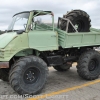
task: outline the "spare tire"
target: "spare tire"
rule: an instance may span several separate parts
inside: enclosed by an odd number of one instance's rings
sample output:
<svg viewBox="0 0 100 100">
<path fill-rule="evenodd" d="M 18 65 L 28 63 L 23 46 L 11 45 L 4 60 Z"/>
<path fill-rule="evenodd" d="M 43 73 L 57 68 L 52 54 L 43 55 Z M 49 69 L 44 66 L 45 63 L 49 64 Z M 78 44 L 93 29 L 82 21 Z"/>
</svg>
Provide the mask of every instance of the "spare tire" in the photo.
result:
<svg viewBox="0 0 100 100">
<path fill-rule="evenodd" d="M 70 12 L 63 16 L 63 18 L 65 18 L 69 19 L 78 31 L 79 32 L 89 32 L 90 30 L 91 25 L 90 21 L 91 23 L 90 17 L 85 11 L 79 10 L 74 10 Z M 60 25 L 61 30 L 62 30 L 66 31 L 66 27 L 67 23 L 66 25 L 67 22 L 64 20 L 61 21 L 61 27 Z M 68 27 L 68 32 L 75 32 L 75 30 L 70 23 Z"/>
</svg>

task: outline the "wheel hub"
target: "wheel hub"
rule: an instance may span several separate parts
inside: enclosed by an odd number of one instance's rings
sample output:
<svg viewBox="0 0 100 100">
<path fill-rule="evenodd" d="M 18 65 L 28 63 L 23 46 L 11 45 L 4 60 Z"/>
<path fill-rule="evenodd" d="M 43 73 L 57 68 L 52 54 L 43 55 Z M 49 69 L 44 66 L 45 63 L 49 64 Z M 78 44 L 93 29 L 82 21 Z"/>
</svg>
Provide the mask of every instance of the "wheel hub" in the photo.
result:
<svg viewBox="0 0 100 100">
<path fill-rule="evenodd" d="M 84 27 L 84 22 L 80 20 L 77 20 L 75 26 L 75 28 L 79 31 L 83 31 Z"/>
<path fill-rule="evenodd" d="M 91 60 L 89 64 L 89 71 L 93 71 L 97 68 L 97 64 L 95 60 Z"/>
<path fill-rule="evenodd" d="M 40 74 L 38 69 L 34 68 L 32 68 L 28 69 L 27 71 L 25 71 L 24 75 L 24 79 L 25 83 L 32 84 L 34 82 L 36 82 Z"/>
<path fill-rule="evenodd" d="M 27 80 L 31 81 L 35 79 L 34 72 L 30 71 L 26 74 L 26 76 Z"/>
</svg>

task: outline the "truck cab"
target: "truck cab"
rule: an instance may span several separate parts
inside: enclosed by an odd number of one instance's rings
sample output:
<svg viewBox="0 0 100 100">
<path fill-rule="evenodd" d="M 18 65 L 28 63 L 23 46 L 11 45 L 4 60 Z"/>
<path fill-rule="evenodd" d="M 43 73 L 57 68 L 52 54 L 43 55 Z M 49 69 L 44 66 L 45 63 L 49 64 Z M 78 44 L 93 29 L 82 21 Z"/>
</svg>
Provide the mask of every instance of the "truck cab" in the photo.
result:
<svg viewBox="0 0 100 100">
<path fill-rule="evenodd" d="M 58 36 L 57 32 L 54 31 L 54 14 L 50 11 L 44 11 L 35 10 L 31 11 L 27 11 L 18 13 L 14 15 L 11 23 L 8 28 L 7 32 L 1 35 L 0 34 L 0 39 L 2 43 L 0 45 L 0 50 L 1 54 L 0 57 L 0 68 L 8 68 L 9 66 L 9 61 L 13 58 L 11 57 L 25 56 L 33 53 L 33 50 L 38 51 L 58 50 Z M 41 21 L 43 16 L 45 16 L 44 19 L 44 21 L 47 15 L 51 20 L 49 22 L 51 21 L 51 24 L 50 22 L 48 26 L 48 19 L 45 23 Z"/>
</svg>

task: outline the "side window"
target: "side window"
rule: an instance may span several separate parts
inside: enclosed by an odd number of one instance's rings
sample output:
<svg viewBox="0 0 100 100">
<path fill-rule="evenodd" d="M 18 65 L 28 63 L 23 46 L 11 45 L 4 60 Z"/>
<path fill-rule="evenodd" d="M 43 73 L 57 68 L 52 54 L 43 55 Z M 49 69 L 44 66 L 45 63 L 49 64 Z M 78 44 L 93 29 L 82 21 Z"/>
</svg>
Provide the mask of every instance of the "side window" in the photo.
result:
<svg viewBox="0 0 100 100">
<path fill-rule="evenodd" d="M 35 21 L 42 23 L 43 24 L 52 25 L 52 16 L 50 15 L 41 15 L 43 16 L 39 16 L 35 17 L 34 21 L 37 22 Z"/>
<path fill-rule="evenodd" d="M 51 30 L 50 27 L 51 25 L 52 27 L 52 16 L 50 15 L 40 15 L 42 16 L 38 16 L 34 18 L 33 27 L 36 27 L 33 29 L 40 30 Z"/>
</svg>

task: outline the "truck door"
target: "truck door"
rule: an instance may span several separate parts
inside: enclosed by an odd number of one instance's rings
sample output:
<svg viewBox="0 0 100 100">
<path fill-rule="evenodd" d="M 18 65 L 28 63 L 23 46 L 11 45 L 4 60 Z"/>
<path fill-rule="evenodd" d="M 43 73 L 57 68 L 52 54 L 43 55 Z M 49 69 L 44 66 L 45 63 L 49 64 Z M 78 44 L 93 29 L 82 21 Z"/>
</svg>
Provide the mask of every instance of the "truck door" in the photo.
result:
<svg viewBox="0 0 100 100">
<path fill-rule="evenodd" d="M 31 31 L 28 33 L 29 41 L 29 47 L 32 48 L 33 48 L 40 51 L 54 50 L 57 50 L 58 48 L 58 36 L 56 32 L 52 31 L 37 31 L 33 30 L 35 31 Z"/>
</svg>

